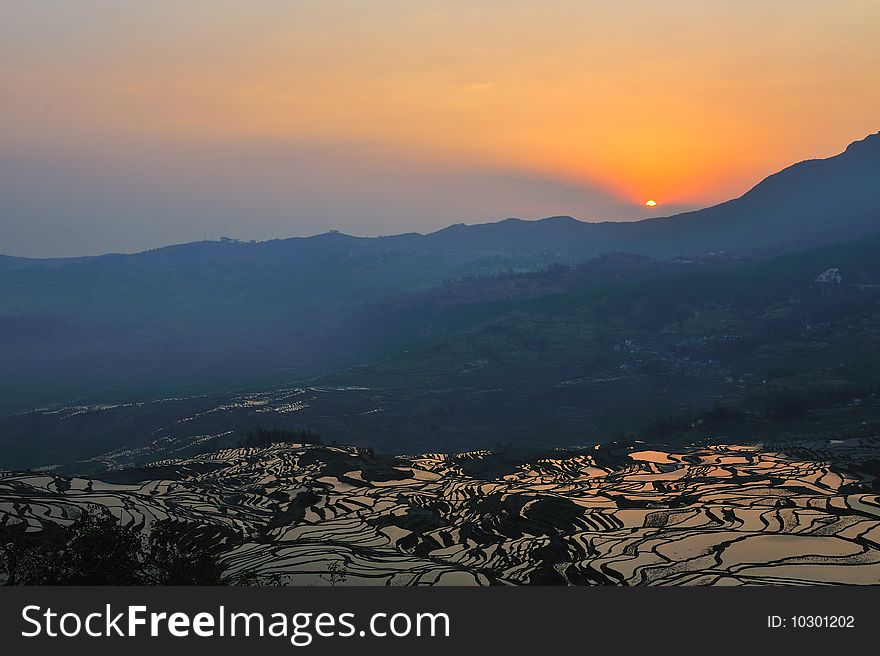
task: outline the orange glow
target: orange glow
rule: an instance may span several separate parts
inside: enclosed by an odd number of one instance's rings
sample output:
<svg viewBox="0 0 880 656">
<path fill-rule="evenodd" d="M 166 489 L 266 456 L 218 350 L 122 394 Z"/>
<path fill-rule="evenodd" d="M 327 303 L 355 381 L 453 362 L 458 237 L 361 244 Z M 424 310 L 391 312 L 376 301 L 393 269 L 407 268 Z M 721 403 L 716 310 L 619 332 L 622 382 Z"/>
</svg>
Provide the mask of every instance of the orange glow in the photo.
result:
<svg viewBox="0 0 880 656">
<path fill-rule="evenodd" d="M 519 170 L 570 184 L 597 185 L 628 204 L 641 205 L 645 187 L 656 191 L 666 206 L 708 204 L 739 195 L 766 175 L 798 160 L 833 154 L 842 145 L 878 129 L 880 42 L 872 32 L 880 21 L 880 5 L 854 0 L 818 3 L 793 14 L 786 3 L 635 2 L 637 9 L 601 2 L 489 3 L 455 0 L 438 3 L 407 3 L 378 0 L 374 3 L 265 3 L 258 0 L 246 6 L 221 3 L 209 21 L 188 4 L 162 11 L 135 6 L 113 18 L 132 23 L 55 43 L 51 16 L 45 16 L 45 45 L 26 33 L 27 66 L 3 79 L 6 135 L 39 143 L 120 134 L 152 140 L 226 142 L 254 140 L 378 145 L 391 151 L 413 152 L 446 165 Z"/>
</svg>

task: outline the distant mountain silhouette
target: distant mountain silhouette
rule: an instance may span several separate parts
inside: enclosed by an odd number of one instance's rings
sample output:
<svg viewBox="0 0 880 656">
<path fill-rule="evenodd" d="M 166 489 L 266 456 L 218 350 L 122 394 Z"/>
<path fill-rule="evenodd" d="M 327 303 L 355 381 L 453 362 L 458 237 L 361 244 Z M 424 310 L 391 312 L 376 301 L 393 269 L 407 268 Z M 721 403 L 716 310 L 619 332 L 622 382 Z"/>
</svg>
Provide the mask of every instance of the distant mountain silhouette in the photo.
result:
<svg viewBox="0 0 880 656">
<path fill-rule="evenodd" d="M 851 144 L 843 153 L 826 159 L 807 160 L 789 167 L 765 179 L 740 198 L 712 207 L 671 217 L 647 220 L 632 224 L 633 247 L 640 252 L 662 255 L 720 250 L 751 254 L 777 254 L 843 241 L 880 231 L 880 205 L 878 201 L 880 186 L 880 132 Z"/>
<path fill-rule="evenodd" d="M 654 256 L 691 255 L 720 250 L 747 255 L 779 254 L 851 239 L 880 231 L 880 207 L 877 190 L 880 185 L 880 131 L 850 145 L 844 152 L 830 158 L 802 161 L 764 179 L 742 197 L 696 211 L 638 221 L 586 223 L 565 215 L 530 221 L 510 218 L 497 222 L 472 225 L 456 224 L 430 234 L 409 233 L 375 238 L 356 237 L 336 232 L 309 237 L 246 243 L 197 242 L 148 251 L 131 257 L 170 259 L 227 256 L 245 259 L 278 255 L 369 253 L 406 253 L 460 256 L 450 262 L 453 268 L 463 259 L 497 256 L 508 257 L 582 257 L 611 252 L 630 252 Z M 65 263 L 64 259 L 38 260 L 0 256 L 0 271 L 32 264 Z"/>
<path fill-rule="evenodd" d="M 826 159 L 807 160 L 789 167 L 765 179 L 741 197 L 712 207 L 668 217 L 653 218 L 634 222 L 583 223 L 569 217 L 552 217 L 541 221 L 527 222 L 511 219 L 497 223 L 468 226 L 452 226 L 423 238 L 435 248 L 505 250 L 522 253 L 540 251 L 572 255 L 619 251 L 657 256 L 692 255 L 721 250 L 746 255 L 773 255 L 844 241 L 880 231 L 880 132 L 851 144 L 843 153 Z"/>
<path fill-rule="evenodd" d="M 765 179 L 742 197 L 701 211 L 629 223 L 585 223 L 563 215 L 532 222 L 515 219 L 476 225 L 455 225 L 430 234 L 409 233 L 377 238 L 356 237 L 334 232 L 310 237 L 247 243 L 229 240 L 194 242 L 134 254 L 65 259 L 0 258 L 0 360 L 8 373 L 0 383 L 0 411 L 81 398 L 126 390 L 159 394 L 224 389 L 324 373 L 336 367 L 367 361 L 384 350 L 400 346 L 390 337 L 367 344 L 355 317 L 362 304 L 438 286 L 445 281 L 509 271 L 531 271 L 559 262 L 572 264 L 616 252 L 663 258 L 720 251 L 759 258 L 840 242 L 880 231 L 880 208 L 876 198 L 880 180 L 880 134 L 873 134 L 829 159 L 801 162 Z"/>
</svg>

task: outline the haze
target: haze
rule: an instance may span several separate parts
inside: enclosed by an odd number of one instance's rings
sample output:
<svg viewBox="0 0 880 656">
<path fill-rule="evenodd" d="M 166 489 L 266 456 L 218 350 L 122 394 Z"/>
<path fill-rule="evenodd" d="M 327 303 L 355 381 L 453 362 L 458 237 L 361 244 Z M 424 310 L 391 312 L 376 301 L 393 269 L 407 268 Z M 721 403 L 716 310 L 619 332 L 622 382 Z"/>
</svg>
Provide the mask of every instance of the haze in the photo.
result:
<svg viewBox="0 0 880 656">
<path fill-rule="evenodd" d="M 834 154 L 841 145 L 875 131 L 880 108 L 880 42 L 876 38 L 880 5 L 871 1 L 707 2 L 460 1 L 426 2 L 155 1 L 151 2 L 0 0 L 0 253 L 34 256 L 65 256 L 136 250 L 221 235 L 254 240 L 311 234 L 332 228 L 363 235 L 435 230 L 452 223 L 567 214 L 586 220 L 622 220 L 657 216 L 738 196 L 766 175 L 798 160 Z"/>
</svg>

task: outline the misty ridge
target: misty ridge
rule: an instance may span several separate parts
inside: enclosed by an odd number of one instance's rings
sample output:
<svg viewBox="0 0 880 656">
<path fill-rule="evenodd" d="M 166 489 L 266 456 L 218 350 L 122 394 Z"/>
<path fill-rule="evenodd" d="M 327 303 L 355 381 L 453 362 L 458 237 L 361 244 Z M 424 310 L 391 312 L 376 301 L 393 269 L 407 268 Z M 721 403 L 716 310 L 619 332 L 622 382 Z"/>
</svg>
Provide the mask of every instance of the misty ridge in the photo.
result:
<svg viewBox="0 0 880 656">
<path fill-rule="evenodd" d="M 9 466 L 32 466 L 47 440 L 61 439 L 57 459 L 93 457 L 118 444 L 118 425 L 80 427 L 74 441 L 45 429 L 34 440 L 34 409 L 65 405 L 107 404 L 299 387 L 370 389 L 353 395 L 352 416 L 371 410 L 378 394 L 388 409 L 379 428 L 329 422 L 320 392 L 289 428 L 314 428 L 326 436 L 393 449 L 489 446 L 506 441 L 550 440 L 565 444 L 585 435 L 617 433 L 641 427 L 619 422 L 620 409 L 636 398 L 647 422 L 659 408 L 687 406 L 685 413 L 698 412 L 740 391 L 744 381 L 766 382 L 769 370 L 793 363 L 790 346 L 808 326 L 827 326 L 843 317 L 867 330 L 803 366 L 813 372 L 857 360 L 875 320 L 878 267 L 880 132 L 852 144 L 834 158 L 801 162 L 769 177 L 740 198 L 699 211 L 629 223 L 584 223 L 569 217 L 452 226 L 434 233 L 363 238 L 337 233 L 256 243 L 227 238 L 172 246 L 135 254 L 45 260 L 0 256 L 0 404 Z M 175 414 L 162 411 L 124 438 L 137 443 Z M 815 278 L 833 267 L 843 272 L 833 296 Z M 478 410 L 472 391 L 491 397 L 503 387 L 494 411 Z M 842 377 L 847 385 L 870 385 L 872 373 Z"/>
</svg>

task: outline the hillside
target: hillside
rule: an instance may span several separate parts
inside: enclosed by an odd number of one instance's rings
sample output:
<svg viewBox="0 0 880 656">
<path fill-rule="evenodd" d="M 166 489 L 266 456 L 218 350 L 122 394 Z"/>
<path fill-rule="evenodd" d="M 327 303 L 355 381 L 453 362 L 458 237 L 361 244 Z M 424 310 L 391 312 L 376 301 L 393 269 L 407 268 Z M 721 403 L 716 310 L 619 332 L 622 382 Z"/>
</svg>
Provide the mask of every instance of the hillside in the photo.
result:
<svg viewBox="0 0 880 656">
<path fill-rule="evenodd" d="M 613 253 L 637 254 L 664 260 L 695 261 L 755 258 L 840 242 L 877 231 L 880 226 L 875 191 L 880 175 L 880 135 L 872 135 L 833 158 L 799 163 L 763 181 L 743 197 L 715 207 L 673 217 L 629 223 L 583 223 L 566 216 L 531 222 L 514 219 L 473 226 L 456 225 L 428 235 L 411 233 L 377 238 L 360 238 L 337 233 L 259 243 L 197 242 L 135 254 L 61 260 L 0 259 L 0 358 L 6 374 L 0 382 L 0 413 L 60 403 L 130 400 L 284 384 L 384 358 L 413 337 L 393 321 L 362 320 L 366 310 L 382 301 L 447 286 L 443 283 L 508 272 L 531 272 L 556 263 L 575 265 Z"/>
<path fill-rule="evenodd" d="M 777 254 L 853 239 L 880 230 L 880 208 L 877 204 L 877 190 L 880 185 L 880 132 L 848 145 L 844 152 L 831 158 L 803 161 L 768 177 L 740 198 L 709 208 L 668 218 L 644 221 L 634 225 L 632 236 L 640 251 L 658 255 L 677 253 L 689 254 L 723 250 L 736 253 Z"/>
<path fill-rule="evenodd" d="M 515 446 L 593 444 L 624 437 L 684 441 L 715 435 L 776 439 L 867 430 L 880 420 L 880 354 L 880 237 L 869 238 L 763 261 L 704 260 L 660 262 L 637 256 L 609 256 L 575 267 L 555 266 L 539 272 L 472 278 L 367 304 L 351 315 L 359 335 L 384 357 L 280 389 L 191 396 L 131 404 L 85 403 L 53 410 L 35 410 L 0 419 L 0 467 L 67 465 L 70 471 L 89 471 L 236 445 L 246 431 L 257 425 L 318 432 L 327 440 L 401 453 Z"/>
</svg>

